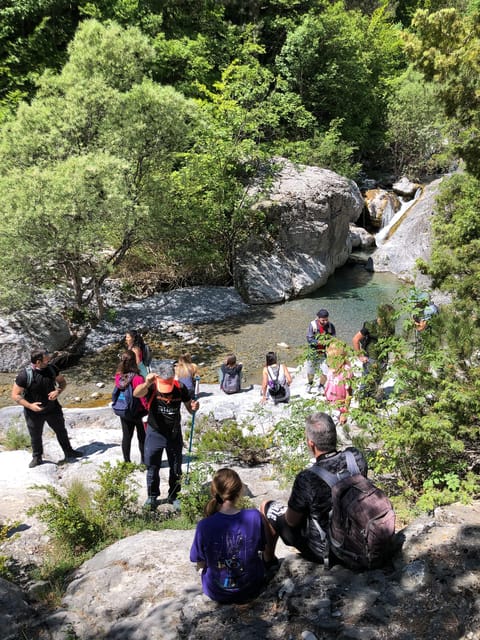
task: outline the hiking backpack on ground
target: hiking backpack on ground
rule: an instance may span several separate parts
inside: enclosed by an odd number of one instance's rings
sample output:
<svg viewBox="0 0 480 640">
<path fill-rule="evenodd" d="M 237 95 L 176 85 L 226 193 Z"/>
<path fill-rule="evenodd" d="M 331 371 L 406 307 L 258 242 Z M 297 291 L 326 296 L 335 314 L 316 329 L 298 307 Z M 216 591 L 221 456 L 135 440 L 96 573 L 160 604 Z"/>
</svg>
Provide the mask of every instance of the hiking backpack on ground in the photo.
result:
<svg viewBox="0 0 480 640">
<path fill-rule="evenodd" d="M 355 457 L 351 451 L 345 451 L 348 470 L 334 474 L 318 465 L 313 465 L 310 469 L 324 480 L 332 489 L 332 503 L 326 537 L 325 565 L 328 566 L 329 551 L 346 566 L 352 569 L 371 569 L 383 566 L 390 561 L 394 550 L 395 522 L 395 515 L 391 502 L 384 493 L 360 473 Z M 315 523 L 319 529 L 319 524 Z"/>
<path fill-rule="evenodd" d="M 133 395 L 133 388 L 131 382 L 124 388 L 114 387 L 112 394 L 112 408 L 115 414 L 120 417 L 128 420 L 132 420 L 139 417 L 141 406 L 140 400 Z"/>
</svg>

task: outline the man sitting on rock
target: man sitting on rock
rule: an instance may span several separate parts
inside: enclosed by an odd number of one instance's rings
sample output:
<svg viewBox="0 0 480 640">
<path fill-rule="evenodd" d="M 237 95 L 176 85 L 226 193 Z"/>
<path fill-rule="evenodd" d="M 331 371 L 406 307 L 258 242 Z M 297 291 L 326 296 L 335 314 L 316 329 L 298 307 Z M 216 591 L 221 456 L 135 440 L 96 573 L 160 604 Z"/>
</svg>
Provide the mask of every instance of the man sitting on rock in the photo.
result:
<svg viewBox="0 0 480 640">
<path fill-rule="evenodd" d="M 31 354 L 31 365 L 20 370 L 13 386 L 11 396 L 16 403 L 24 407 L 24 414 L 31 441 L 32 451 L 32 460 L 28 466 L 32 468 L 42 464 L 43 460 L 43 445 L 42 436 L 45 422 L 51 427 L 54 432 L 67 460 L 81 457 L 84 453 L 73 449 L 65 427 L 65 422 L 62 408 L 58 401 L 58 397 L 66 387 L 66 380 L 57 367 L 50 363 L 50 357 L 47 351 L 36 349 Z"/>
<path fill-rule="evenodd" d="M 279 536 L 286 545 L 295 547 L 309 560 L 323 562 L 325 544 L 317 527 L 309 525 L 311 518 L 315 519 L 323 530 L 327 529 L 329 515 L 332 505 L 332 493 L 327 483 L 309 469 L 305 469 L 296 476 L 287 506 L 277 501 L 266 501 L 261 505 L 260 510 L 267 520 L 272 538 L 266 549 L 272 549 L 271 556 L 267 551 L 264 558 L 267 566 L 274 562 L 274 551 Z M 345 451 L 340 452 L 336 450 L 337 440 L 336 427 L 330 415 L 319 411 L 306 418 L 306 444 L 316 460 L 315 464 L 334 474 L 347 470 Z M 353 447 L 348 447 L 354 456 L 360 471 L 366 477 L 367 475 L 367 464 L 361 452 Z"/>
</svg>

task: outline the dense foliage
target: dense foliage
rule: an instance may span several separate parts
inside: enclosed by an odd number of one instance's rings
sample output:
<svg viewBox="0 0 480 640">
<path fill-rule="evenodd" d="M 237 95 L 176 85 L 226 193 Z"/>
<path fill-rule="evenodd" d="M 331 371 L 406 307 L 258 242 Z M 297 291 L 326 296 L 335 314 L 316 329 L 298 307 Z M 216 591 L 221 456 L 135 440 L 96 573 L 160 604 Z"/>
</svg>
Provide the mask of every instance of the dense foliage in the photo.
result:
<svg viewBox="0 0 480 640">
<path fill-rule="evenodd" d="M 261 5 L 238 1 L 87 2 L 11 0 L 0 7 L 0 63 L 4 71 L 0 88 L 0 179 L 4 201 L 4 220 L 0 250 L 4 278 L 0 284 L 1 305 L 13 309 L 26 304 L 34 290 L 63 285 L 72 292 L 74 317 L 92 314 L 93 321 L 104 313 L 99 287 L 108 274 L 146 273 L 153 287 L 189 282 L 231 283 L 235 248 L 263 222 L 247 196 L 249 183 L 267 158 L 280 153 L 296 161 L 320 164 L 354 178 L 364 162 L 378 164 L 378 159 L 388 148 L 389 99 L 396 91 L 392 81 L 406 66 L 400 29 L 393 10 L 384 4 L 286 0 L 272 0 Z"/>
</svg>

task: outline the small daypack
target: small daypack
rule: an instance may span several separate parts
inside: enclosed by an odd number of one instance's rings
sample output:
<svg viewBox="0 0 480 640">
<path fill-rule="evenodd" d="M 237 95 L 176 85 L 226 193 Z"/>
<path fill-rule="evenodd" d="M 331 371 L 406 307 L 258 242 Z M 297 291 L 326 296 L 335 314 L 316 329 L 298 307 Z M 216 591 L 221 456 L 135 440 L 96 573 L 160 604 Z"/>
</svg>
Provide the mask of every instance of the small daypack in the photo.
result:
<svg viewBox="0 0 480 640">
<path fill-rule="evenodd" d="M 114 387 L 112 394 L 112 408 L 115 414 L 120 417 L 128 420 L 132 420 L 139 417 L 141 413 L 141 404 L 140 399 L 135 397 L 133 394 L 133 389 L 131 381 L 124 388 Z"/>
<path fill-rule="evenodd" d="M 280 364 L 277 369 L 276 377 L 273 377 L 269 367 L 267 367 L 267 373 L 269 378 L 268 383 L 268 387 L 270 395 L 274 397 L 282 396 L 286 395 L 286 391 L 285 386 L 280 383 L 279 380 L 280 368 Z"/>
<path fill-rule="evenodd" d="M 241 385 L 240 372 L 236 369 L 230 371 L 226 368 L 223 372 L 223 377 L 221 385 L 221 389 L 227 394 L 232 394 L 236 393 L 240 391 Z"/>
<path fill-rule="evenodd" d="M 382 567 L 390 561 L 394 550 L 395 524 L 395 515 L 391 502 L 384 493 L 360 473 L 355 457 L 351 451 L 345 451 L 348 470 L 334 474 L 318 465 L 313 465 L 310 469 L 324 480 L 332 489 L 332 506 L 329 516 L 328 530 L 324 532 L 326 536 L 325 565 L 328 566 L 329 551 L 346 566 L 352 569 L 370 569 Z M 319 529 L 319 524 L 315 523 Z"/>
</svg>

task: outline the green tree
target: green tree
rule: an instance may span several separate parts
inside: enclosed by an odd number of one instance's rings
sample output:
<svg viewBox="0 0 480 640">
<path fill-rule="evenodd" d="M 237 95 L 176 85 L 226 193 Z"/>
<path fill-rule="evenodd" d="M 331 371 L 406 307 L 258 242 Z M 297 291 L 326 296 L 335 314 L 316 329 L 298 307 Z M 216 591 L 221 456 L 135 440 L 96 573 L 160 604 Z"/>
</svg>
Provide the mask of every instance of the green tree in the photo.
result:
<svg viewBox="0 0 480 640">
<path fill-rule="evenodd" d="M 344 140 L 357 145 L 362 151 L 376 149 L 381 141 L 386 107 L 387 78 L 395 73 L 402 61 L 400 32 L 392 23 L 387 13 L 379 10 L 371 18 L 356 11 L 346 11 L 342 3 L 326 4 L 322 13 L 305 17 L 302 24 L 288 34 L 284 45 L 276 61 L 279 72 L 287 81 L 291 91 L 298 92 L 306 108 L 314 115 L 321 130 L 327 131 L 332 121 L 342 122 L 341 131 Z"/>
<path fill-rule="evenodd" d="M 361 167 L 360 163 L 356 162 L 355 158 L 358 147 L 343 140 L 341 132 L 342 120 L 332 120 L 329 129 L 323 132 L 315 129 L 313 135 L 305 140 L 283 141 L 276 145 L 279 154 L 299 163 L 316 165 L 326 168 L 353 179 L 357 178 Z"/>
<path fill-rule="evenodd" d="M 476 318 L 458 315 L 454 306 L 442 308 L 439 314 L 430 321 L 427 329 L 420 334 L 413 332 L 412 307 L 408 293 L 405 300 L 398 299 L 401 317 L 405 317 L 404 330 L 389 340 L 388 350 L 392 355 L 387 376 L 396 380 L 392 392 L 380 407 L 372 398 L 361 399 L 359 408 L 351 409 L 352 416 L 360 430 L 361 445 L 371 449 L 369 464 L 374 472 L 395 474 L 400 492 L 413 504 L 423 511 L 458 500 L 468 500 L 478 492 L 479 483 L 472 471 L 477 453 L 477 442 L 480 426 L 479 416 L 480 406 L 477 348 L 479 336 Z"/>
<path fill-rule="evenodd" d="M 455 124 L 457 131 L 455 143 L 459 155 L 465 160 L 467 167 L 476 177 L 480 177 L 480 42 L 480 11 L 476 0 L 471 1 L 465 13 L 454 7 L 447 8 L 433 13 L 423 10 L 417 11 L 412 22 L 413 33 L 407 43 L 407 51 L 416 67 L 428 81 L 433 83 L 446 115 Z"/>
<path fill-rule="evenodd" d="M 456 299 L 457 308 L 465 311 L 467 315 L 477 319 L 480 300 L 480 221 L 478 213 L 480 209 L 480 180 L 466 173 L 453 175 L 443 187 L 436 203 L 436 214 L 433 219 L 434 243 L 430 263 L 421 263 L 422 269 L 432 277 L 434 286 L 440 287 Z"/>
<path fill-rule="evenodd" d="M 154 54 L 146 38 L 135 28 L 126 30 L 114 25 L 105 27 L 93 20 L 83 23 L 69 51 L 69 60 L 59 75 L 45 74 L 32 105 L 22 105 L 15 120 L 3 127 L 0 145 L 1 168 L 0 172 L 4 209 L 4 227 L 0 237 L 1 257 L 4 277 L 0 285 L 1 302 L 9 308 L 30 299 L 33 290 L 64 285 L 72 292 L 76 309 L 84 313 L 91 303 L 96 318 L 103 314 L 100 285 L 132 248 L 148 236 L 150 227 L 161 219 L 164 201 L 159 195 L 174 166 L 178 166 L 178 153 L 187 150 L 191 118 L 195 112 L 194 106 L 171 88 L 155 85 L 145 76 Z"/>
<path fill-rule="evenodd" d="M 255 199 L 251 194 L 249 187 L 270 154 L 273 140 L 281 136 L 299 136 L 312 129 L 314 119 L 302 106 L 297 97 L 276 84 L 273 74 L 259 63 L 258 56 L 263 50 L 253 43 L 246 43 L 239 58 L 233 61 L 223 72 L 221 80 L 214 85 L 213 90 L 203 87 L 204 99 L 201 104 L 202 121 L 195 133 L 195 144 L 186 155 L 184 164 L 176 174 L 171 185 L 175 216 L 172 222 L 176 229 L 183 228 L 187 233 L 183 241 L 171 246 L 171 258 L 177 264 L 190 264 L 193 272 L 203 274 L 204 281 L 231 281 L 236 249 L 248 236 L 260 229 L 262 214 L 254 208 Z"/>
<path fill-rule="evenodd" d="M 447 123 L 435 94 L 433 85 L 424 81 L 422 75 L 410 68 L 406 72 L 392 81 L 392 93 L 389 99 L 388 116 L 388 126 L 386 134 L 386 141 L 392 160 L 392 169 L 395 175 L 405 174 L 418 179 L 425 175 L 431 175 L 448 167 L 449 160 L 446 139 Z"/>
<path fill-rule="evenodd" d="M 167 38 L 193 40 L 199 34 L 211 34 L 210 41 L 214 51 L 216 43 L 221 49 L 226 49 L 222 34 L 229 28 L 223 21 L 223 5 L 215 0 L 190 0 L 180 3 L 175 0 L 165 0 L 160 3 L 156 0 L 80 0 L 74 2 L 70 0 L 5 0 L 0 7 L 0 117 L 5 117 L 25 98 L 31 98 L 35 92 L 37 80 L 46 69 L 59 70 L 67 59 L 67 47 L 73 38 L 80 23 L 84 20 L 92 18 L 104 23 L 112 20 L 125 27 L 136 26 L 150 36 L 157 36 L 162 29 Z"/>
<path fill-rule="evenodd" d="M 47 67 L 60 68 L 66 58 L 66 47 L 73 36 L 79 20 L 78 8 L 76 4 L 66 0 L 7 0 L 1 3 L 0 11 L 0 116 L 6 113 L 23 99 L 33 93 L 36 80 Z"/>
</svg>

